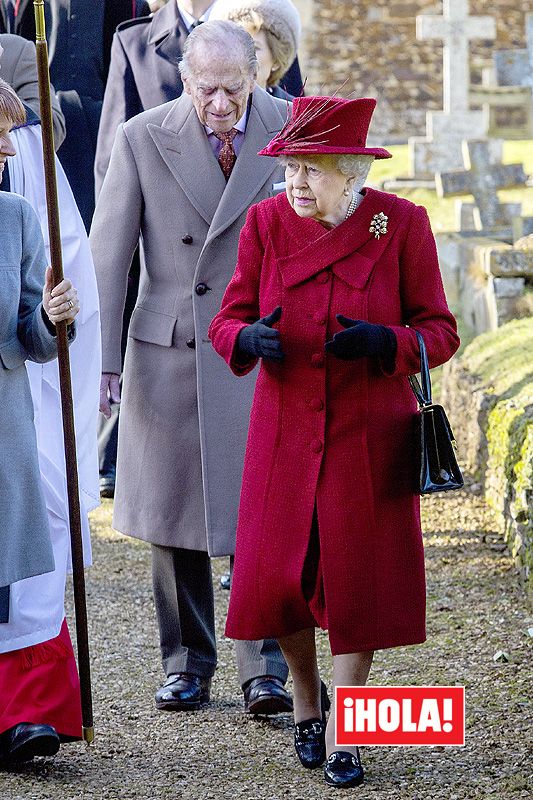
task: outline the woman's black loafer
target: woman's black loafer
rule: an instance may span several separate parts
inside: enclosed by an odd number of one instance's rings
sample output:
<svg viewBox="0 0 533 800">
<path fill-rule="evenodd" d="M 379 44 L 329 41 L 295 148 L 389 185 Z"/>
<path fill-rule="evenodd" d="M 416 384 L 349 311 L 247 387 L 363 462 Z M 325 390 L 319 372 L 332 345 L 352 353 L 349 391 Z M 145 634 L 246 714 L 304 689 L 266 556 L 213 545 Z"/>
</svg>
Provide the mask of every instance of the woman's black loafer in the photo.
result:
<svg viewBox="0 0 533 800">
<path fill-rule="evenodd" d="M 326 756 L 325 735 L 325 721 L 315 718 L 300 722 L 295 724 L 294 735 L 295 748 L 301 764 L 306 768 L 312 769 L 321 766 L 324 762 Z"/>
<path fill-rule="evenodd" d="M 364 772 L 362 767 L 358 748 L 356 756 L 346 751 L 337 751 L 332 753 L 327 760 L 324 770 L 325 781 L 330 785 L 340 788 L 347 788 L 359 785 L 364 781 Z"/>
</svg>

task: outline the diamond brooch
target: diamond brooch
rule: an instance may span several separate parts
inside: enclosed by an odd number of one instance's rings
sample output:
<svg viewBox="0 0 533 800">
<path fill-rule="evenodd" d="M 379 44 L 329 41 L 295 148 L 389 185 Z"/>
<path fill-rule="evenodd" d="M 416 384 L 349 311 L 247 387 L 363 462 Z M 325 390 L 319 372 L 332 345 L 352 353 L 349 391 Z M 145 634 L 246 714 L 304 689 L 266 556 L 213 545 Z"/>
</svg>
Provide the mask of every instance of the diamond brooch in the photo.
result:
<svg viewBox="0 0 533 800">
<path fill-rule="evenodd" d="M 369 232 L 374 234 L 375 238 L 379 239 L 381 235 L 387 234 L 388 217 L 382 212 L 374 215 L 369 230 Z"/>
</svg>

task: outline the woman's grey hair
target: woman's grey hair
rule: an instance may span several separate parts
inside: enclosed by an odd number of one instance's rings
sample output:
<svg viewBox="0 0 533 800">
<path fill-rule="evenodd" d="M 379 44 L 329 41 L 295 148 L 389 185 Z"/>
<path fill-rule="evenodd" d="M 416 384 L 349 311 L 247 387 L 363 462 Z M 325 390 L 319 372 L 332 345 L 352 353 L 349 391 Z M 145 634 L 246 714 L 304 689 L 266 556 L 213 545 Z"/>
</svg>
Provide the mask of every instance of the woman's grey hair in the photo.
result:
<svg viewBox="0 0 533 800">
<path fill-rule="evenodd" d="M 203 50 L 208 60 L 210 54 L 217 50 L 234 57 L 241 51 L 244 63 L 248 67 L 251 78 L 256 78 L 258 65 L 253 39 L 245 29 L 231 21 L 221 20 L 212 20 L 204 23 L 193 29 L 186 39 L 181 60 L 179 64 L 179 69 L 181 77 L 186 79 L 192 73 L 198 72 L 195 68 L 195 55 L 199 49 Z"/>
<path fill-rule="evenodd" d="M 359 191 L 364 185 L 374 159 L 374 155 L 362 154 L 331 154 L 337 168 L 344 176 L 354 179 L 353 191 Z M 321 158 L 322 156 L 300 153 L 295 153 L 293 157 L 311 161 L 316 158 Z M 279 160 L 284 167 L 291 157 L 287 155 L 279 155 Z"/>
<path fill-rule="evenodd" d="M 273 59 L 278 66 L 272 70 L 267 83 L 271 87 L 278 83 L 295 59 L 301 35 L 301 24 L 298 11 L 291 0 L 218 0 L 211 14 L 210 19 L 222 19 L 231 20 L 243 26 L 254 35 L 263 30 Z"/>
</svg>

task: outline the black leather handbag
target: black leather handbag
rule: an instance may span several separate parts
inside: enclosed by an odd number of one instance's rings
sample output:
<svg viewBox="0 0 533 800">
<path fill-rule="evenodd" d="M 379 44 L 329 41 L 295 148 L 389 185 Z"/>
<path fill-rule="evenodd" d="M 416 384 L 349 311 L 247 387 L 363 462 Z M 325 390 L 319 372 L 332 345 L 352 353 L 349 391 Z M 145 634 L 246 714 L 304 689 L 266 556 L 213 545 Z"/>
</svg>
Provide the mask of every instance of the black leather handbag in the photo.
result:
<svg viewBox="0 0 533 800">
<path fill-rule="evenodd" d="M 417 492 L 423 495 L 463 488 L 464 482 L 456 457 L 456 444 L 451 427 L 443 407 L 432 402 L 431 382 L 426 349 L 422 335 L 415 330 L 419 342 L 422 386 L 415 375 L 409 377 L 409 381 L 419 405 L 419 409 L 415 419 L 416 441 L 419 463 Z"/>
</svg>

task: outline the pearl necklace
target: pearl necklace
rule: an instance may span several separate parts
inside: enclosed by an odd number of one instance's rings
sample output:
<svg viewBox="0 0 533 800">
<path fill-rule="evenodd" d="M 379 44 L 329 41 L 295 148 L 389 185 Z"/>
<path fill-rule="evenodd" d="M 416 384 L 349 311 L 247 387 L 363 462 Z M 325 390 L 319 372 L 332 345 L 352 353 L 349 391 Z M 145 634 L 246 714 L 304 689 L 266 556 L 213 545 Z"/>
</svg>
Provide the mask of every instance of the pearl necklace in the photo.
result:
<svg viewBox="0 0 533 800">
<path fill-rule="evenodd" d="M 349 218 L 354 212 L 358 206 L 362 199 L 362 195 L 358 192 L 352 191 L 352 197 L 345 216 L 345 220 Z"/>
</svg>

